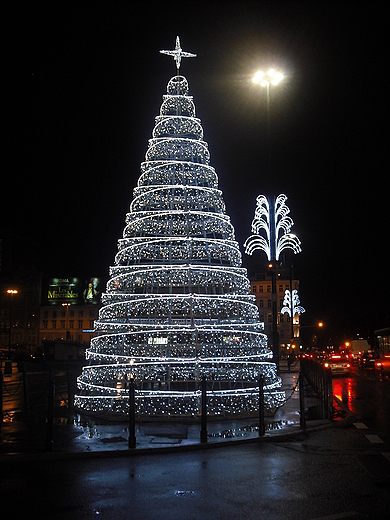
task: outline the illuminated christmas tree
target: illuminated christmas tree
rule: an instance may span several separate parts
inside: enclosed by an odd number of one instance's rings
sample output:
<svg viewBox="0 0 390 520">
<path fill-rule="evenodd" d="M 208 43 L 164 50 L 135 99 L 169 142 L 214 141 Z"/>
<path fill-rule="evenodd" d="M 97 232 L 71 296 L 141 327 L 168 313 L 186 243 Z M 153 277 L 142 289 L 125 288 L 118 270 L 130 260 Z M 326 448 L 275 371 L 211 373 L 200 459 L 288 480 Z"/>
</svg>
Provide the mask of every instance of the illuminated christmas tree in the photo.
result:
<svg viewBox="0 0 390 520">
<path fill-rule="evenodd" d="M 186 78 L 178 74 L 169 81 L 147 150 L 121 239 L 105 292 L 102 296 L 102 307 L 95 325 L 97 333 L 86 352 L 90 365 L 85 367 L 78 379 L 79 394 L 75 398 L 75 406 L 81 412 L 120 417 L 128 415 L 129 403 L 128 379 L 134 378 L 136 385 L 136 412 L 141 416 L 195 416 L 200 414 L 200 379 L 207 379 L 208 414 L 224 416 L 255 413 L 258 409 L 258 382 L 260 373 L 264 375 L 265 405 L 271 410 L 284 402 L 285 394 L 280 389 L 281 383 L 259 319 L 254 296 L 249 294 L 249 280 L 241 261 L 241 255 L 218 183 L 217 175 L 210 163 L 208 144 L 203 139 L 203 131 L 200 119 L 196 117 L 194 104 Z M 175 51 L 164 51 L 174 57 L 179 74 L 180 58 L 192 56 L 182 52 L 178 38 Z"/>
</svg>

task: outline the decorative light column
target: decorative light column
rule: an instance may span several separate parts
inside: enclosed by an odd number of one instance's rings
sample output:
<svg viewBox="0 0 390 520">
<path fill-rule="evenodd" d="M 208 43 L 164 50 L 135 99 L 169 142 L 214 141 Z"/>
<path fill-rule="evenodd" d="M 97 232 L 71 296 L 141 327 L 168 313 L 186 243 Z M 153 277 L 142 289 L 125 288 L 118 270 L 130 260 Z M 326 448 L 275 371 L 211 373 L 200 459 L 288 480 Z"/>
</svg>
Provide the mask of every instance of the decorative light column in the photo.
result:
<svg viewBox="0 0 390 520">
<path fill-rule="evenodd" d="M 269 263 L 268 265 L 271 272 L 272 282 L 272 330 L 273 340 L 272 349 L 274 357 L 274 361 L 279 367 L 279 346 L 277 328 L 277 309 L 276 286 L 276 269 L 282 250 L 291 249 L 295 255 L 301 251 L 300 242 L 299 238 L 294 234 L 290 233 L 294 221 L 289 216 L 290 210 L 285 203 L 287 196 L 281 193 L 278 197 L 270 199 L 263 195 L 259 195 L 256 200 L 256 205 L 255 214 L 251 228 L 253 234 L 244 242 L 245 254 L 252 255 L 255 250 L 259 249 L 266 253 Z"/>
<path fill-rule="evenodd" d="M 291 339 L 294 340 L 294 327 L 293 329 L 294 321 L 294 316 L 302 314 L 307 311 L 300 305 L 300 301 L 297 289 L 292 290 L 292 281 L 290 277 L 290 289 L 285 291 L 284 299 L 283 301 L 283 305 L 281 309 L 281 314 L 289 314 L 291 321 Z M 298 338 L 299 336 L 299 320 L 298 322 Z"/>
</svg>

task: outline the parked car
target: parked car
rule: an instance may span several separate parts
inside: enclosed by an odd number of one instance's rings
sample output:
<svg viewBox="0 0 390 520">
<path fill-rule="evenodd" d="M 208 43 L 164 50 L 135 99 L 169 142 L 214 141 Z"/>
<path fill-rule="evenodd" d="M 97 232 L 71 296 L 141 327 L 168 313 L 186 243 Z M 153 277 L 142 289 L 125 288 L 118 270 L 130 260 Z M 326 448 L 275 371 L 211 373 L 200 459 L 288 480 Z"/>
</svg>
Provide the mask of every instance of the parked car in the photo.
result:
<svg viewBox="0 0 390 520">
<path fill-rule="evenodd" d="M 362 356 L 360 357 L 359 364 L 360 368 L 368 370 L 374 370 L 375 368 L 375 364 L 376 358 L 375 360 L 374 352 L 370 351 L 365 351 L 367 352 L 363 352 Z"/>
<path fill-rule="evenodd" d="M 343 353 L 335 353 L 330 356 L 324 360 L 323 365 L 326 368 L 330 368 L 333 374 L 349 374 L 351 370 L 351 361 L 348 355 Z"/>
</svg>

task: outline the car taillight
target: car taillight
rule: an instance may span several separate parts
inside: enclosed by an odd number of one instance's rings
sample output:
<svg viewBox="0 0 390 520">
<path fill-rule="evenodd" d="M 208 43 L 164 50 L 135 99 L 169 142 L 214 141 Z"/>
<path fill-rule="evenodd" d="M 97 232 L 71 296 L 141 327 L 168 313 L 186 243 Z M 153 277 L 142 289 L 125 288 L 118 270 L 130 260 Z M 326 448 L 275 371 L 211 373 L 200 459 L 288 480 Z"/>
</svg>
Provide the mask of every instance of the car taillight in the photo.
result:
<svg viewBox="0 0 390 520">
<path fill-rule="evenodd" d="M 347 363 L 346 367 L 347 365 L 347 368 L 350 368 L 350 363 Z"/>
<path fill-rule="evenodd" d="M 376 367 L 378 368 L 382 366 L 382 363 L 379 361 L 378 360 L 375 364 Z"/>
</svg>

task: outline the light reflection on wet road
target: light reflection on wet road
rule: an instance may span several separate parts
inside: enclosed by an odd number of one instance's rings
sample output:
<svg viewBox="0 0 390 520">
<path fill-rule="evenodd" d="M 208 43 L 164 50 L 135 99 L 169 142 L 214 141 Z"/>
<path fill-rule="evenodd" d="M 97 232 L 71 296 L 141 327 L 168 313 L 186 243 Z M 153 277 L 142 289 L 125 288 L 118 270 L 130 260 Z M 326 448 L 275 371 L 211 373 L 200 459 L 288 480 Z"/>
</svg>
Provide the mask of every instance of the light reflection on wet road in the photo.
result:
<svg viewBox="0 0 390 520">
<path fill-rule="evenodd" d="M 373 370 L 362 370 L 354 366 L 351 376 L 333 377 L 333 394 L 358 418 L 365 421 L 371 426 L 381 427 L 381 430 L 390 432 L 390 385 L 389 381 L 381 381 Z"/>
</svg>

